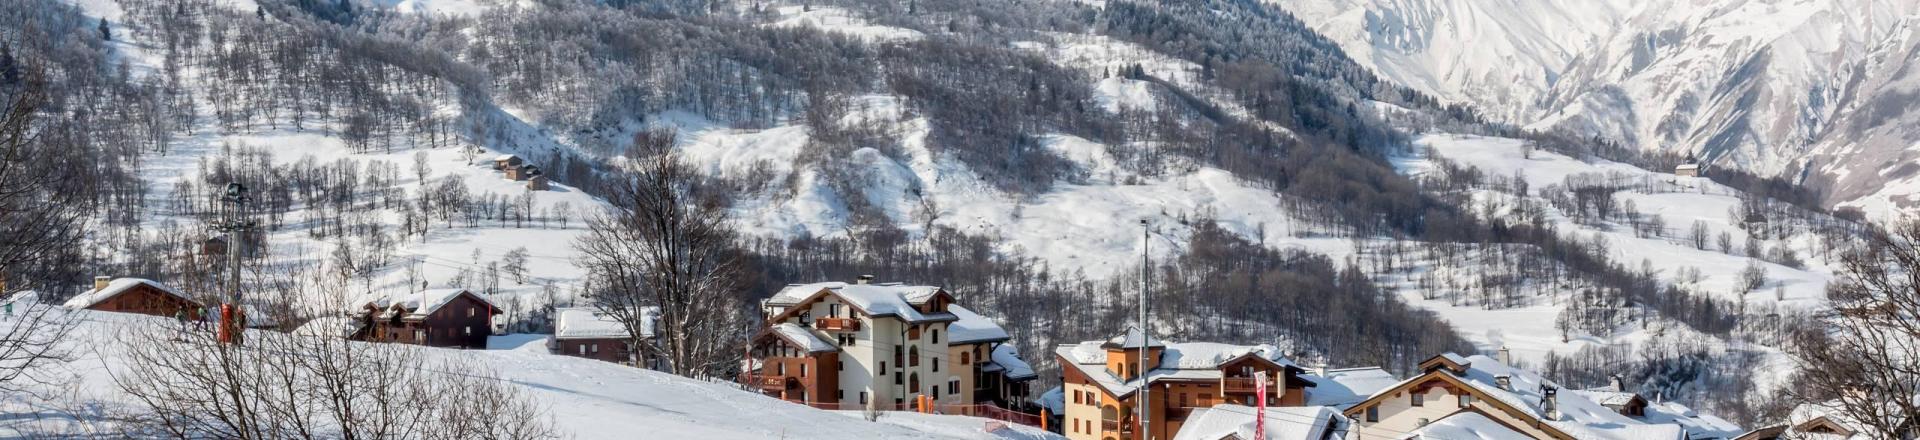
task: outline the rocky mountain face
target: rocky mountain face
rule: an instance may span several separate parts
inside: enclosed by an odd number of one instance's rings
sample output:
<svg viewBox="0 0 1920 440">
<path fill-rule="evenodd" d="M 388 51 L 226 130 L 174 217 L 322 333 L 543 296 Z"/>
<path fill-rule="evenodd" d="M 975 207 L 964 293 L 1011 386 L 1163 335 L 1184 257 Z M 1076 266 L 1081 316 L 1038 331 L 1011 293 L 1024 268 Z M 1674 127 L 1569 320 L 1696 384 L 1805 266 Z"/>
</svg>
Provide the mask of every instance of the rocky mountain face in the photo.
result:
<svg viewBox="0 0 1920 440">
<path fill-rule="evenodd" d="M 1341 46 L 1356 60 L 1393 80 L 1450 100 L 1475 104 L 1493 116 L 1534 129 L 1569 129 L 1651 149 L 1701 154 L 1715 167 L 1736 167 L 1764 174 L 1792 176 L 1829 190 L 1829 203 L 1859 206 L 1874 214 L 1920 209 L 1912 194 L 1920 191 L 1912 167 L 1899 166 L 1909 155 L 1906 85 L 1918 0 L 1671 0 L 1564 2 L 1501 0 L 1318 0 L 1280 3 Z"/>
</svg>

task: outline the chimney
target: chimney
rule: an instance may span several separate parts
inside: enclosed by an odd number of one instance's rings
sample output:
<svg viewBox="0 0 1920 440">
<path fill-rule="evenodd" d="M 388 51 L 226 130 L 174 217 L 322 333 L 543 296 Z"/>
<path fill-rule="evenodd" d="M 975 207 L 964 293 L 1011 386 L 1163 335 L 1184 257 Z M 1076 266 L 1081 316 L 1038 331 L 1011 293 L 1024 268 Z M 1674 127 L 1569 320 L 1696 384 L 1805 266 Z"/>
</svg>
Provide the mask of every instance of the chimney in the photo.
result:
<svg viewBox="0 0 1920 440">
<path fill-rule="evenodd" d="M 1619 374 L 1615 374 L 1611 376 L 1613 391 L 1618 392 L 1626 392 L 1623 376 Z"/>
<path fill-rule="evenodd" d="M 861 275 L 857 277 L 856 284 L 863 285 L 871 284 L 872 280 L 875 278 L 874 275 Z"/>
<path fill-rule="evenodd" d="M 94 279 L 94 285 L 93 290 L 97 291 L 105 289 L 109 284 L 111 280 L 111 277 L 105 276 L 95 276 Z"/>
<path fill-rule="evenodd" d="M 1510 349 L 1506 346 L 1502 345 L 1499 350 L 1498 355 L 1499 362 L 1508 366 L 1513 366 Z"/>
<path fill-rule="evenodd" d="M 1499 389 L 1511 391 L 1511 385 L 1510 376 L 1505 374 L 1495 375 L 1495 381 L 1496 385 Z"/>
<path fill-rule="evenodd" d="M 1541 403 L 1543 416 L 1547 421 L 1556 421 L 1560 420 L 1561 416 L 1557 406 L 1557 388 L 1552 386 L 1543 384 L 1541 387 L 1542 399 Z"/>
<path fill-rule="evenodd" d="M 1318 377 L 1326 378 L 1328 369 L 1324 363 L 1320 363 L 1315 365 L 1312 369 L 1312 374 Z"/>
</svg>

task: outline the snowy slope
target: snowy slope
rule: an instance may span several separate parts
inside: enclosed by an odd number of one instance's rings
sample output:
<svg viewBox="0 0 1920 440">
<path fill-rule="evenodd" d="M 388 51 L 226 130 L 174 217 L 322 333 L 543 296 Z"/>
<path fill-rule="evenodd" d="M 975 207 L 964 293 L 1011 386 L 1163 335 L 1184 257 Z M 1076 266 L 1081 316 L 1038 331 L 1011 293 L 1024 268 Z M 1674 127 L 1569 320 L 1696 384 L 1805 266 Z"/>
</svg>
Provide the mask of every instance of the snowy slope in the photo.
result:
<svg viewBox="0 0 1920 440">
<path fill-rule="evenodd" d="M 1728 207 L 1738 203 L 1737 192 L 1702 178 L 1681 178 L 1602 160 L 1585 161 L 1549 152 L 1535 151 L 1527 159 L 1521 151 L 1522 140 L 1454 135 L 1430 135 L 1419 138 L 1416 143 L 1459 165 L 1475 167 L 1491 176 L 1522 175 L 1536 187 L 1563 182 L 1569 175 L 1614 173 L 1632 180 L 1647 179 L 1670 183 L 1686 190 L 1649 193 L 1624 191 L 1616 195 L 1624 203 L 1631 200 L 1643 214 L 1663 216 L 1670 231 L 1659 237 L 1637 237 L 1628 226 L 1581 224 L 1549 207 L 1549 220 L 1565 235 L 1605 238 L 1613 260 L 1631 267 L 1651 266 L 1663 282 L 1691 291 L 1748 304 L 1748 313 L 1765 314 L 1764 310 L 1818 310 L 1825 307 L 1825 287 L 1835 276 L 1827 263 L 1818 259 L 1808 234 L 1773 240 L 1786 244 L 1808 259 L 1804 270 L 1714 251 L 1695 249 L 1680 238 L 1695 220 L 1705 223 L 1713 235 L 1725 231 L 1743 243 L 1748 234 L 1727 220 Z M 1552 298 L 1516 308 L 1497 309 L 1455 305 L 1444 299 L 1424 299 L 1407 280 L 1388 280 L 1410 304 L 1434 311 L 1483 351 L 1509 347 L 1516 359 L 1539 363 L 1548 353 L 1569 354 L 1587 346 L 1640 345 L 1656 339 L 1706 342 L 1723 349 L 1731 343 L 1694 332 L 1679 323 L 1664 322 L 1645 328 L 1630 326 L 1614 329 L 1604 335 L 1576 333 L 1564 343 L 1555 319 L 1577 289 L 1566 287 L 1544 289 Z M 1761 390 L 1779 386 L 1793 368 L 1783 352 L 1771 347 L 1747 344 L 1745 348 L 1758 351 L 1770 368 L 1754 377 Z M 1750 261 L 1759 263 L 1768 272 L 1768 285 L 1742 296 L 1735 287 L 1739 273 Z M 1434 165 L 1428 158 L 1403 158 L 1397 163 L 1403 173 L 1415 175 L 1431 171 Z M 1682 268 L 1698 270 L 1703 277 L 1697 281 L 1675 279 Z"/>
<path fill-rule="evenodd" d="M 995 433 L 983 432 L 988 420 L 971 417 L 897 414 L 884 417 L 878 424 L 848 414 L 819 410 L 744 391 L 726 383 L 713 383 L 593 360 L 546 354 L 541 338 L 497 337 L 497 350 L 470 351 L 426 348 L 415 349 L 423 366 L 449 361 L 480 371 L 493 371 L 502 382 L 510 383 L 547 409 L 564 436 L 581 439 L 647 438 L 790 439 L 898 438 L 907 439 L 1043 439 L 1059 437 L 1025 426 Z M 12 418 L 0 422 L 0 434 L 54 435 L 113 432 L 113 421 L 98 416 L 135 405 L 115 384 L 112 374 L 126 372 L 124 333 L 159 331 L 170 324 L 167 319 L 128 314 L 82 311 L 75 314 L 83 320 L 66 342 L 86 349 L 75 351 L 79 356 L 68 364 L 47 366 L 63 391 L 42 396 L 12 395 L 0 405 L 11 413 L 26 407 L 54 413 L 48 419 Z"/>
<path fill-rule="evenodd" d="M 1490 115 L 1534 129 L 1563 128 L 1607 137 L 1641 148 L 1704 154 L 1714 165 L 1792 176 L 1810 168 L 1813 181 L 1838 185 L 1830 201 L 1837 203 L 1873 198 L 1867 206 L 1919 206 L 1902 198 L 1913 192 L 1910 173 L 1873 169 L 1909 148 L 1888 132 L 1905 132 L 1886 120 L 1911 121 L 1897 105 L 1873 105 L 1871 97 L 1886 96 L 1886 85 L 1899 81 L 1920 3 L 1912 0 L 1864 0 L 1850 3 L 1822 0 L 1670 0 L 1563 2 L 1496 0 L 1313 0 L 1273 3 L 1291 11 L 1342 46 L 1352 57 L 1388 78 L 1451 101 L 1473 103 Z"/>
</svg>

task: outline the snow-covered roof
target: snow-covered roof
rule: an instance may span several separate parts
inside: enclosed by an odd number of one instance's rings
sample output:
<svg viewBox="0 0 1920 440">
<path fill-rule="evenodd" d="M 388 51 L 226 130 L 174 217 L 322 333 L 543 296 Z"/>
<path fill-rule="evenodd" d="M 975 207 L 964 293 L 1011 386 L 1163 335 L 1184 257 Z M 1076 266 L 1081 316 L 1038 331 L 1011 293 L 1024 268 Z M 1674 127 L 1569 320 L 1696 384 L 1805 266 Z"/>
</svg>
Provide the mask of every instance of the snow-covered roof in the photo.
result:
<svg viewBox="0 0 1920 440">
<path fill-rule="evenodd" d="M 1032 401 L 1045 409 L 1054 415 L 1060 415 L 1064 414 L 1065 408 L 1065 398 L 1063 386 L 1056 386 L 1043 393 Z"/>
<path fill-rule="evenodd" d="M 1001 372 L 1007 379 L 1017 381 L 1037 378 L 1037 375 L 1032 367 L 1018 356 L 1017 349 L 1010 345 L 1002 344 L 995 347 L 991 353 L 991 363 L 981 368 L 987 372 Z"/>
<path fill-rule="evenodd" d="M 1531 440 L 1530 436 L 1512 429 L 1480 412 L 1468 410 L 1456 412 L 1410 432 L 1399 438 L 1406 439 L 1484 440 Z"/>
<path fill-rule="evenodd" d="M 293 331 L 294 335 L 327 337 L 336 338 L 346 338 L 359 331 L 362 326 L 361 320 L 345 316 L 323 316 L 309 321 Z"/>
<path fill-rule="evenodd" d="M 1696 170 L 1700 168 L 1700 165 L 1696 163 L 1687 163 L 1676 166 L 1676 170 Z"/>
<path fill-rule="evenodd" d="M 513 154 L 502 154 L 502 155 L 495 157 L 494 160 L 497 161 L 509 160 L 517 158 L 517 156 Z"/>
<path fill-rule="evenodd" d="M 397 306 L 407 311 L 410 316 L 426 316 L 435 312 L 463 294 L 468 294 L 488 305 L 491 313 L 498 313 L 498 307 L 482 294 L 458 288 L 431 289 L 413 293 L 402 292 L 394 293 L 379 293 L 367 295 L 355 300 L 348 305 L 349 310 L 357 312 L 368 307 L 387 309 Z"/>
<path fill-rule="evenodd" d="M 1160 364 L 1145 374 L 1148 381 L 1174 380 L 1199 380 L 1218 379 L 1224 376 L 1219 369 L 1223 363 L 1251 355 L 1271 361 L 1284 367 L 1298 368 L 1292 361 L 1284 358 L 1275 346 L 1265 344 L 1249 346 L 1204 342 L 1184 343 L 1166 343 L 1149 337 L 1148 344 L 1163 347 Z M 1067 366 L 1077 369 L 1104 389 L 1117 396 L 1129 395 L 1139 386 L 1139 379 L 1124 381 L 1106 371 L 1107 347 L 1118 347 L 1122 339 L 1117 337 L 1104 341 L 1088 341 L 1055 347 L 1055 355 L 1070 361 Z M 1130 329 L 1128 336 L 1132 336 L 1132 346 L 1137 346 L 1140 340 L 1137 330 Z"/>
<path fill-rule="evenodd" d="M 1684 405 L 1674 402 L 1663 402 L 1661 403 L 1650 403 L 1641 419 L 1649 423 L 1670 423 L 1677 424 L 1687 431 L 1690 439 L 1734 438 L 1744 433 L 1744 428 L 1734 423 L 1709 414 L 1701 414 Z"/>
<path fill-rule="evenodd" d="M 119 278 L 111 281 L 102 288 L 88 290 L 77 295 L 67 301 L 63 306 L 73 309 L 82 309 L 91 307 L 142 285 L 146 285 L 168 294 L 190 302 L 199 303 L 184 293 L 154 281 L 140 278 Z"/>
<path fill-rule="evenodd" d="M 555 339 L 583 339 L 628 338 L 630 334 L 625 325 L 609 315 L 602 313 L 594 307 L 569 307 L 556 309 Z M 651 338 L 658 315 L 658 308 L 648 307 L 641 314 L 644 337 Z"/>
<path fill-rule="evenodd" d="M 1317 385 L 1307 394 L 1307 406 L 1329 406 L 1343 409 L 1366 399 L 1377 392 L 1402 381 L 1391 373 L 1379 367 L 1367 367 L 1333 370 L 1329 370 L 1322 376 L 1309 375 L 1304 377 Z"/>
<path fill-rule="evenodd" d="M 1607 389 L 1589 389 L 1587 390 L 1574 390 L 1571 392 L 1579 394 L 1589 400 L 1608 406 L 1623 406 L 1629 403 L 1635 398 L 1640 397 L 1637 393 L 1614 391 Z"/>
<path fill-rule="evenodd" d="M 819 337 L 809 330 L 794 323 L 780 323 L 770 328 L 773 333 L 811 353 L 836 351 L 837 347 Z"/>
<path fill-rule="evenodd" d="M 793 306 L 824 291 L 832 294 L 872 316 L 895 316 L 910 322 L 927 322 L 952 321 L 958 318 L 952 313 L 923 313 L 915 307 L 924 305 L 942 290 L 936 286 L 914 286 L 895 283 L 871 284 L 850 284 L 842 282 L 824 282 L 788 286 L 767 300 L 766 304 L 776 306 Z"/>
<path fill-rule="evenodd" d="M 1255 417 L 1259 414 L 1255 408 L 1233 404 L 1225 404 L 1195 410 L 1174 436 L 1174 440 L 1201 440 L 1254 439 Z M 1334 410 L 1324 407 L 1311 406 L 1307 407 L 1272 407 L 1265 409 L 1264 438 L 1271 440 L 1319 440 L 1331 437 L 1329 431 L 1339 424 L 1335 421 L 1342 417 Z"/>
<path fill-rule="evenodd" d="M 1160 339 L 1145 335 L 1138 326 L 1129 326 L 1123 335 L 1118 335 L 1107 340 L 1103 347 L 1106 348 L 1135 348 L 1143 346 L 1142 340 L 1144 335 L 1146 347 L 1161 347 L 1165 345 Z"/>
<path fill-rule="evenodd" d="M 997 323 L 966 308 L 959 305 L 948 305 L 948 311 L 957 317 L 956 321 L 948 324 L 949 344 L 954 345 L 987 342 L 997 342 L 1009 340 L 1009 334 Z"/>
<path fill-rule="evenodd" d="M 1448 370 L 1437 370 L 1437 374 L 1448 374 L 1486 396 L 1522 413 L 1525 417 L 1541 421 L 1546 425 L 1580 439 L 1607 440 L 1664 440 L 1685 438 L 1685 431 L 1678 424 L 1651 424 L 1618 413 L 1577 393 L 1560 392 L 1557 399 L 1560 417 L 1550 420 L 1544 417 L 1542 385 L 1566 389 L 1531 372 L 1511 367 L 1487 356 L 1462 357 L 1450 353 L 1442 356 L 1456 362 L 1465 361 L 1469 364 L 1465 372 L 1457 375 Z M 1376 392 L 1370 399 L 1396 390 L 1421 379 L 1424 374 Z M 1498 387 L 1496 377 L 1507 376 L 1511 385 L 1505 389 Z"/>
</svg>

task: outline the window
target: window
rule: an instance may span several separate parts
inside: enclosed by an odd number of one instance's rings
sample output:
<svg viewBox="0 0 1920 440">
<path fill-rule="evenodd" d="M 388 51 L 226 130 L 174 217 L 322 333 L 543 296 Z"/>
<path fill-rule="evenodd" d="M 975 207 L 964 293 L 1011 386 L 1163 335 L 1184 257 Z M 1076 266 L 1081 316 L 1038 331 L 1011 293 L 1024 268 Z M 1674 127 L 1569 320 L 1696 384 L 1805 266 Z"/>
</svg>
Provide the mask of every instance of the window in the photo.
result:
<svg viewBox="0 0 1920 440">
<path fill-rule="evenodd" d="M 931 394 L 932 398 L 936 400 L 940 398 L 941 392 L 940 387 L 934 386 L 931 390 Z"/>
<path fill-rule="evenodd" d="M 1367 407 L 1365 417 L 1367 422 L 1371 423 L 1379 421 L 1378 409 L 1377 405 L 1373 407 Z"/>
<path fill-rule="evenodd" d="M 970 353 L 966 352 L 962 352 L 960 356 L 960 364 L 964 366 L 966 365 L 970 365 Z"/>
<path fill-rule="evenodd" d="M 909 347 L 908 357 L 909 367 L 918 367 L 920 364 L 920 355 L 917 346 Z"/>
<path fill-rule="evenodd" d="M 1458 406 L 1462 408 L 1471 406 L 1473 398 L 1471 394 L 1464 394 L 1459 396 L 1458 401 Z"/>
<path fill-rule="evenodd" d="M 812 321 L 810 315 L 810 311 L 802 311 L 798 316 L 799 323 L 804 326 L 811 325 Z"/>
<path fill-rule="evenodd" d="M 415 330 L 413 338 L 415 342 L 420 342 L 424 343 L 427 338 L 425 330 Z"/>
<path fill-rule="evenodd" d="M 836 400 L 844 400 L 844 390 L 836 390 Z"/>
<path fill-rule="evenodd" d="M 931 365 L 931 371 L 935 372 L 939 372 L 940 362 L 937 357 L 933 357 L 930 359 Z"/>
<path fill-rule="evenodd" d="M 782 376 L 786 375 L 785 363 L 781 362 L 782 363 L 775 363 L 776 371 L 775 376 Z"/>
<path fill-rule="evenodd" d="M 1424 406 L 1424 400 L 1425 394 L 1423 393 L 1415 392 L 1410 394 L 1411 402 L 1411 406 L 1418 407 Z"/>
<path fill-rule="evenodd" d="M 959 380 L 955 379 L 950 379 L 948 386 L 948 394 L 958 394 L 959 388 Z"/>
<path fill-rule="evenodd" d="M 917 373 L 913 373 L 909 375 L 909 388 L 916 391 L 916 392 L 921 389 L 920 382 Z"/>
<path fill-rule="evenodd" d="M 829 316 L 837 318 L 841 316 L 842 304 L 829 304 Z"/>
<path fill-rule="evenodd" d="M 583 356 L 587 355 L 587 348 L 585 345 L 581 345 L 577 347 L 580 355 Z"/>
<path fill-rule="evenodd" d="M 1081 395 L 1079 390 L 1073 390 L 1072 399 L 1073 404 L 1080 404 L 1082 403 L 1081 399 Z"/>
<path fill-rule="evenodd" d="M 932 329 L 930 332 L 930 342 L 936 344 L 940 343 L 939 333 L 939 329 Z"/>
<path fill-rule="evenodd" d="M 469 336 L 473 335 L 472 334 L 472 327 L 470 326 L 466 326 L 468 327 L 463 327 L 463 334 Z"/>
<path fill-rule="evenodd" d="M 916 341 L 920 339 L 921 329 L 919 325 L 911 325 L 908 330 L 908 339 Z"/>
<path fill-rule="evenodd" d="M 878 374 L 883 375 L 887 374 L 887 365 L 886 361 L 880 361 L 878 364 Z"/>
<path fill-rule="evenodd" d="M 844 371 L 845 363 L 836 363 L 837 369 L 837 371 Z"/>
<path fill-rule="evenodd" d="M 598 344 L 590 344 L 589 347 L 591 353 L 593 353 L 597 354 L 599 350 L 598 349 Z"/>
<path fill-rule="evenodd" d="M 859 404 L 864 405 L 868 403 L 868 393 L 864 391 L 858 393 Z"/>
<path fill-rule="evenodd" d="M 895 371 L 893 375 L 895 385 L 903 385 L 903 376 L 899 371 Z"/>
<path fill-rule="evenodd" d="M 808 366 L 805 364 L 801 364 L 799 367 L 799 377 L 807 377 Z"/>
<path fill-rule="evenodd" d="M 470 317 L 475 317 L 477 313 L 477 308 L 471 307 L 470 306 L 467 310 L 467 316 Z"/>
</svg>

